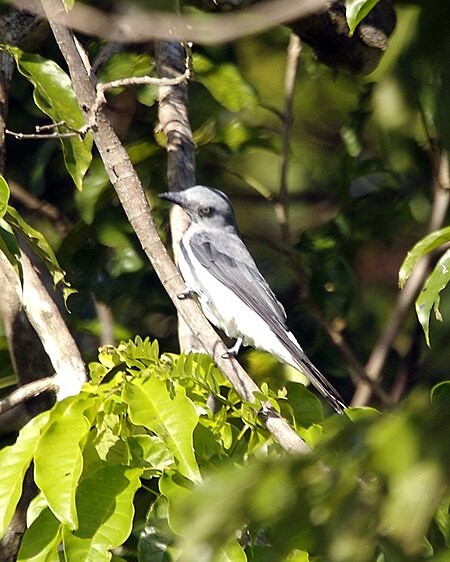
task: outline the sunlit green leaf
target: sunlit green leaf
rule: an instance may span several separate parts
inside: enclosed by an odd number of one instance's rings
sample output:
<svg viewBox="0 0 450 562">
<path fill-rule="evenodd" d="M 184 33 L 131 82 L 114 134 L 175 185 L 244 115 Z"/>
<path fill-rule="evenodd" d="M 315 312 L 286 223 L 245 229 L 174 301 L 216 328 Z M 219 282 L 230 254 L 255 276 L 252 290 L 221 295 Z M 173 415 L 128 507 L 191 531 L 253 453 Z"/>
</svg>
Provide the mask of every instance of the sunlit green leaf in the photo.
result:
<svg viewBox="0 0 450 562">
<path fill-rule="evenodd" d="M 169 526 L 173 533 L 178 533 L 183 527 L 184 523 L 182 515 L 180 518 L 178 510 L 173 508 L 178 502 L 192 498 L 193 491 L 190 481 L 177 474 L 164 473 L 159 480 L 159 488 L 162 494 L 168 500 L 167 505 L 167 518 Z"/>
<path fill-rule="evenodd" d="M 289 554 L 286 558 L 284 562 L 310 562 L 310 558 L 308 553 L 304 551 L 296 550 L 295 551 Z"/>
<path fill-rule="evenodd" d="M 49 412 L 44 412 L 31 420 L 20 432 L 15 444 L 3 448 L 0 452 L 0 537 L 2 537 L 10 522 L 21 495 L 24 475 L 29 466 L 31 461 L 42 430 L 47 423 L 50 415 Z"/>
<path fill-rule="evenodd" d="M 49 508 L 45 508 L 33 522 L 29 529 L 26 531 L 22 540 L 18 556 L 18 562 L 58 562 L 59 560 L 57 549 L 61 539 L 61 531 L 62 525 Z"/>
<path fill-rule="evenodd" d="M 131 452 L 135 466 L 143 466 L 155 469 L 156 470 L 163 470 L 174 466 L 175 462 L 172 454 L 169 448 L 166 444 L 163 439 L 155 435 L 136 435 L 129 437 L 127 442 Z"/>
<path fill-rule="evenodd" d="M 223 547 L 219 551 L 212 561 L 217 562 L 247 562 L 247 557 L 244 551 L 241 546 L 237 541 L 238 540 L 233 539 Z"/>
<path fill-rule="evenodd" d="M 399 274 L 399 284 L 400 288 L 403 288 L 407 280 L 410 276 L 419 259 L 424 255 L 450 241 L 450 227 L 445 227 L 426 236 L 417 243 L 408 253 L 401 266 Z"/>
<path fill-rule="evenodd" d="M 196 79 L 204 85 L 215 99 L 226 108 L 235 112 L 250 107 L 256 107 L 258 99 L 255 90 L 242 76 L 235 65 L 226 63 L 218 65 L 200 54 L 194 54 L 193 61 Z"/>
<path fill-rule="evenodd" d="M 16 238 L 12 229 L 5 219 L 1 217 L 0 222 L 0 249 L 14 268 L 21 281 L 23 276 L 22 272 L 22 268 L 20 260 L 20 249 Z"/>
<path fill-rule="evenodd" d="M 76 498 L 77 509 L 80 525 L 74 533 L 64 531 L 64 549 L 68 560 L 80 560 L 105 561 L 110 560 L 110 550 L 122 544 L 130 534 L 134 513 L 133 497 L 140 486 L 140 476 L 143 470 L 119 465 L 105 465 L 81 481 L 78 487 Z"/>
<path fill-rule="evenodd" d="M 374 7 L 378 2 L 380 0 L 346 0 L 346 15 L 347 21 L 350 31 L 351 36 L 355 30 L 357 26 L 367 15 Z"/>
<path fill-rule="evenodd" d="M 198 421 L 198 415 L 194 405 L 186 395 L 185 389 L 179 385 L 171 394 L 165 382 L 155 377 L 151 377 L 144 381 L 133 381 L 125 385 L 124 394 L 124 399 L 128 406 L 130 417 L 133 423 L 144 426 L 164 440 L 172 452 L 177 462 L 179 471 L 188 478 L 194 481 L 199 481 L 200 475 L 193 449 L 193 433 Z"/>
<path fill-rule="evenodd" d="M 90 404 L 87 400 L 76 397 L 58 403 L 52 411 L 51 419 L 38 444 L 35 456 L 35 479 L 36 483 L 46 499 L 50 508 L 59 520 L 73 529 L 78 526 L 78 519 L 75 501 L 76 488 L 82 472 L 83 464 L 81 442 L 88 434 L 90 425 L 83 413 Z"/>
<path fill-rule="evenodd" d="M 437 319 L 441 320 L 441 316 L 439 311 L 440 295 L 441 291 L 446 287 L 450 279 L 450 250 L 447 250 L 437 263 L 433 271 L 427 279 L 416 301 L 416 312 L 425 334 L 427 344 L 430 345 L 429 326 L 430 315 L 432 308 L 434 308 Z"/>
<path fill-rule="evenodd" d="M 63 282 L 63 287 L 62 291 L 65 300 L 77 290 L 71 288 L 69 283 L 65 279 L 65 273 L 60 266 L 54 252 L 43 235 L 38 231 L 30 226 L 13 207 L 9 206 L 4 217 L 9 226 L 26 240 L 33 250 L 35 254 L 39 257 L 46 266 L 53 278 L 54 285 Z"/>
<path fill-rule="evenodd" d="M 10 193 L 9 187 L 6 181 L 3 177 L 4 176 L 0 176 L 0 217 L 1 219 L 4 215 L 8 206 L 9 199 Z"/>
<path fill-rule="evenodd" d="M 56 123 L 63 122 L 73 130 L 79 130 L 85 125 L 85 119 L 79 107 L 69 76 L 54 62 L 37 55 L 26 53 L 16 47 L 4 47 L 13 55 L 19 70 L 34 86 L 34 100 L 37 106 Z M 66 167 L 77 188 L 81 190 L 83 179 L 92 160 L 92 138 L 90 133 L 83 138 L 78 135 L 68 138 L 61 139 Z M 61 129 L 67 131 L 67 127 Z"/>
<path fill-rule="evenodd" d="M 285 386 L 288 392 L 287 397 L 287 401 L 293 411 L 295 419 L 295 423 L 303 427 L 308 427 L 313 424 L 322 422 L 324 416 L 322 404 L 319 398 L 310 391 L 301 383 L 287 382 Z"/>
</svg>

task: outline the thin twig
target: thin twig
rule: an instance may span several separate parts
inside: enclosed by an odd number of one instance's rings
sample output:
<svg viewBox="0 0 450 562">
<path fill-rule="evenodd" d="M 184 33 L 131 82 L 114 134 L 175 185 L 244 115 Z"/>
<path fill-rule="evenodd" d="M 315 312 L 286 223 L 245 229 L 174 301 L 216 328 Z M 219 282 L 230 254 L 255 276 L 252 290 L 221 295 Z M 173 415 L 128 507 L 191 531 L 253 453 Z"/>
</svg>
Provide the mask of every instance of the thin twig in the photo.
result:
<svg viewBox="0 0 450 562">
<path fill-rule="evenodd" d="M 186 83 L 190 80 L 192 72 L 191 52 L 189 47 L 186 48 L 185 69 L 183 73 L 171 78 L 159 78 L 147 76 L 139 77 L 128 77 L 104 83 L 98 83 L 96 87 L 96 96 L 95 101 L 90 110 L 87 117 L 86 124 L 78 130 L 72 128 L 64 121 L 46 125 L 36 126 L 36 133 L 27 133 L 17 132 L 5 129 L 5 133 L 15 137 L 16 139 L 21 140 L 63 139 L 77 137 L 83 137 L 95 127 L 96 114 L 101 106 L 106 103 L 105 92 L 116 88 L 140 85 L 150 85 L 159 87 L 166 86 L 175 86 Z M 70 130 L 65 132 L 42 133 L 43 130 L 57 128 L 63 126 Z"/>
<path fill-rule="evenodd" d="M 62 214 L 58 208 L 47 201 L 43 201 L 17 183 L 9 179 L 9 185 L 11 193 L 11 197 L 22 204 L 29 209 L 37 212 L 52 221 L 57 229 L 62 234 L 67 234 L 68 228 L 67 219 Z"/>
<path fill-rule="evenodd" d="M 97 89 L 96 100 L 90 112 L 94 119 L 98 109 L 106 102 L 104 95 L 108 90 L 124 87 L 140 85 L 149 85 L 159 87 L 167 87 L 185 84 L 190 80 L 192 71 L 191 54 L 190 49 L 186 49 L 185 64 L 185 70 L 181 73 L 177 73 L 177 75 L 169 78 L 167 77 L 152 77 L 148 76 L 136 77 L 127 77 L 104 83 L 98 83 L 96 87 Z M 89 124 L 89 119 L 88 119 L 89 128 L 93 127 Z"/>
<path fill-rule="evenodd" d="M 82 134 L 78 131 L 76 132 L 56 133 L 58 132 L 50 133 L 29 133 L 15 132 L 5 128 L 5 133 L 14 137 L 19 140 L 36 140 L 51 139 L 60 139 L 78 137 Z"/>
<path fill-rule="evenodd" d="M 95 298 L 93 294 L 93 298 L 97 317 L 99 322 L 100 328 L 99 341 L 101 346 L 114 345 L 115 341 L 114 334 L 114 318 L 111 307 L 107 304 Z"/>
<path fill-rule="evenodd" d="M 11 410 L 24 402 L 36 397 L 45 392 L 57 392 L 59 386 L 55 376 L 48 377 L 36 380 L 21 387 L 11 393 L 6 397 L 0 400 L 0 415 Z"/>
<path fill-rule="evenodd" d="M 283 244 L 288 248 L 292 247 L 292 242 L 291 231 L 289 225 L 288 211 L 289 207 L 288 196 L 288 186 L 287 179 L 289 160 L 290 139 L 293 122 L 293 115 L 292 111 L 293 103 L 293 98 L 301 48 L 300 38 L 296 34 L 291 33 L 287 51 L 284 90 L 285 95 L 284 100 L 281 157 L 280 184 L 278 197 L 275 203 L 274 208 L 280 227 Z"/>
</svg>

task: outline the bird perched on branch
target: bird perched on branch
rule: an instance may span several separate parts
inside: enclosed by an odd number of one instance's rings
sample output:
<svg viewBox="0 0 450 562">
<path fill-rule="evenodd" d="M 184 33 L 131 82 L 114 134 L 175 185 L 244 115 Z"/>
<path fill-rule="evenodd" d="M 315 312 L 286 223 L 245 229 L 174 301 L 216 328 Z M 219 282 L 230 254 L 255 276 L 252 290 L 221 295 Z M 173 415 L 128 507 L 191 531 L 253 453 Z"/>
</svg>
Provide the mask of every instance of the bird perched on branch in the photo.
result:
<svg viewBox="0 0 450 562">
<path fill-rule="evenodd" d="M 228 337 L 237 339 L 235 343 L 229 350 L 229 355 L 237 355 L 241 345 L 249 345 L 268 352 L 282 362 L 290 365 L 305 375 L 338 413 L 342 413 L 346 406 L 339 394 L 307 357 L 286 323 L 286 313 L 260 272 L 257 266 L 240 237 L 232 206 L 227 196 L 218 190 L 202 186 L 195 186 L 180 192 L 163 193 L 158 196 L 182 207 L 192 222 L 180 241 L 179 268 L 187 288 L 178 298 L 195 297 L 209 321 L 225 332 Z"/>
</svg>

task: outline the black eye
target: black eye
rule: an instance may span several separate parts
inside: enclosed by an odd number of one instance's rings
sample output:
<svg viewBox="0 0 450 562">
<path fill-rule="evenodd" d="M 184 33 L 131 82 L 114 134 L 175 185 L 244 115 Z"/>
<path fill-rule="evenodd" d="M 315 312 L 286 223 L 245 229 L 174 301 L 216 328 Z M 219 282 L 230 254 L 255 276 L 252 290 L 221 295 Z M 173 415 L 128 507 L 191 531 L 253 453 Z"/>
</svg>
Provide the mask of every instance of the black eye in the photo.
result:
<svg viewBox="0 0 450 562">
<path fill-rule="evenodd" d="M 201 216 L 210 216 L 212 212 L 212 208 L 207 206 L 203 206 L 198 208 L 198 211 Z"/>
</svg>

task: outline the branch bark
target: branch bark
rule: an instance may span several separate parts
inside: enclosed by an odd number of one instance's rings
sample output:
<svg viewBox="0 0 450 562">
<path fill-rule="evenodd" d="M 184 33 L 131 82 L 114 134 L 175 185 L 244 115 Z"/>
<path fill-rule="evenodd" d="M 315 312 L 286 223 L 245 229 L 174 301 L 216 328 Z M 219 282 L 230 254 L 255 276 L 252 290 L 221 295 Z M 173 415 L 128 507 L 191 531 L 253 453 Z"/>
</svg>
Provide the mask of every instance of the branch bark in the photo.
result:
<svg viewBox="0 0 450 562">
<path fill-rule="evenodd" d="M 193 41 L 197 44 L 216 44 L 226 43 L 248 35 L 264 31 L 278 24 L 283 24 L 314 13 L 324 7 L 328 0 L 303 0 L 297 3 L 290 0 L 273 0 L 259 3 L 241 10 L 237 13 L 213 14 L 194 14 L 180 15 L 167 12 L 138 10 L 135 5 L 132 12 L 127 10 L 125 6 L 117 13 L 107 13 L 97 8 L 77 2 L 68 14 L 63 12 L 49 14 L 42 3 L 47 19 L 56 24 L 63 24 L 76 31 L 121 43 L 143 43 L 153 39 L 164 39 L 170 38 L 175 41 Z M 14 4 L 23 9 L 25 7 L 33 12 L 40 9 L 30 0 L 13 0 Z"/>
<path fill-rule="evenodd" d="M 159 237 L 151 213 L 150 207 L 136 173 L 132 166 L 127 154 L 113 130 L 104 112 L 100 110 L 97 117 L 97 128 L 93 136 L 109 177 L 127 216 L 145 252 L 179 313 L 189 325 L 194 335 L 198 338 L 205 350 L 213 359 L 243 399 L 251 402 L 255 401 L 254 392 L 259 390 L 257 386 L 242 368 L 236 360 L 223 358 L 227 348 L 201 313 L 196 304 L 188 299 L 180 301 L 177 296 L 184 288 L 184 284 Z M 64 21 L 64 9 L 60 0 L 41 0 L 56 40 L 68 66 L 80 107 L 87 111 L 95 103 L 96 93 L 91 69 L 85 65 L 86 59 L 85 54 L 73 34 L 67 27 L 56 22 Z M 263 408 L 271 414 L 266 416 L 266 426 L 283 448 L 292 453 L 304 453 L 310 450 L 293 430 L 271 405 L 267 404 Z"/>
<path fill-rule="evenodd" d="M 167 155 L 167 176 L 169 191 L 180 191 L 195 185 L 195 147 L 189 120 L 187 83 L 176 85 L 165 85 L 159 87 L 159 102 L 158 113 L 161 127 L 165 135 Z M 183 70 L 184 59 L 188 56 L 179 43 L 168 41 L 161 41 L 156 44 L 155 54 L 157 71 L 160 78 L 173 78 L 180 75 Z M 175 263 L 178 263 L 180 240 L 188 226 L 188 217 L 179 206 L 173 206 L 170 213 L 170 223 Z M 181 351 L 186 352 L 202 352 L 203 348 L 181 316 L 178 314 L 178 335 Z"/>
</svg>

